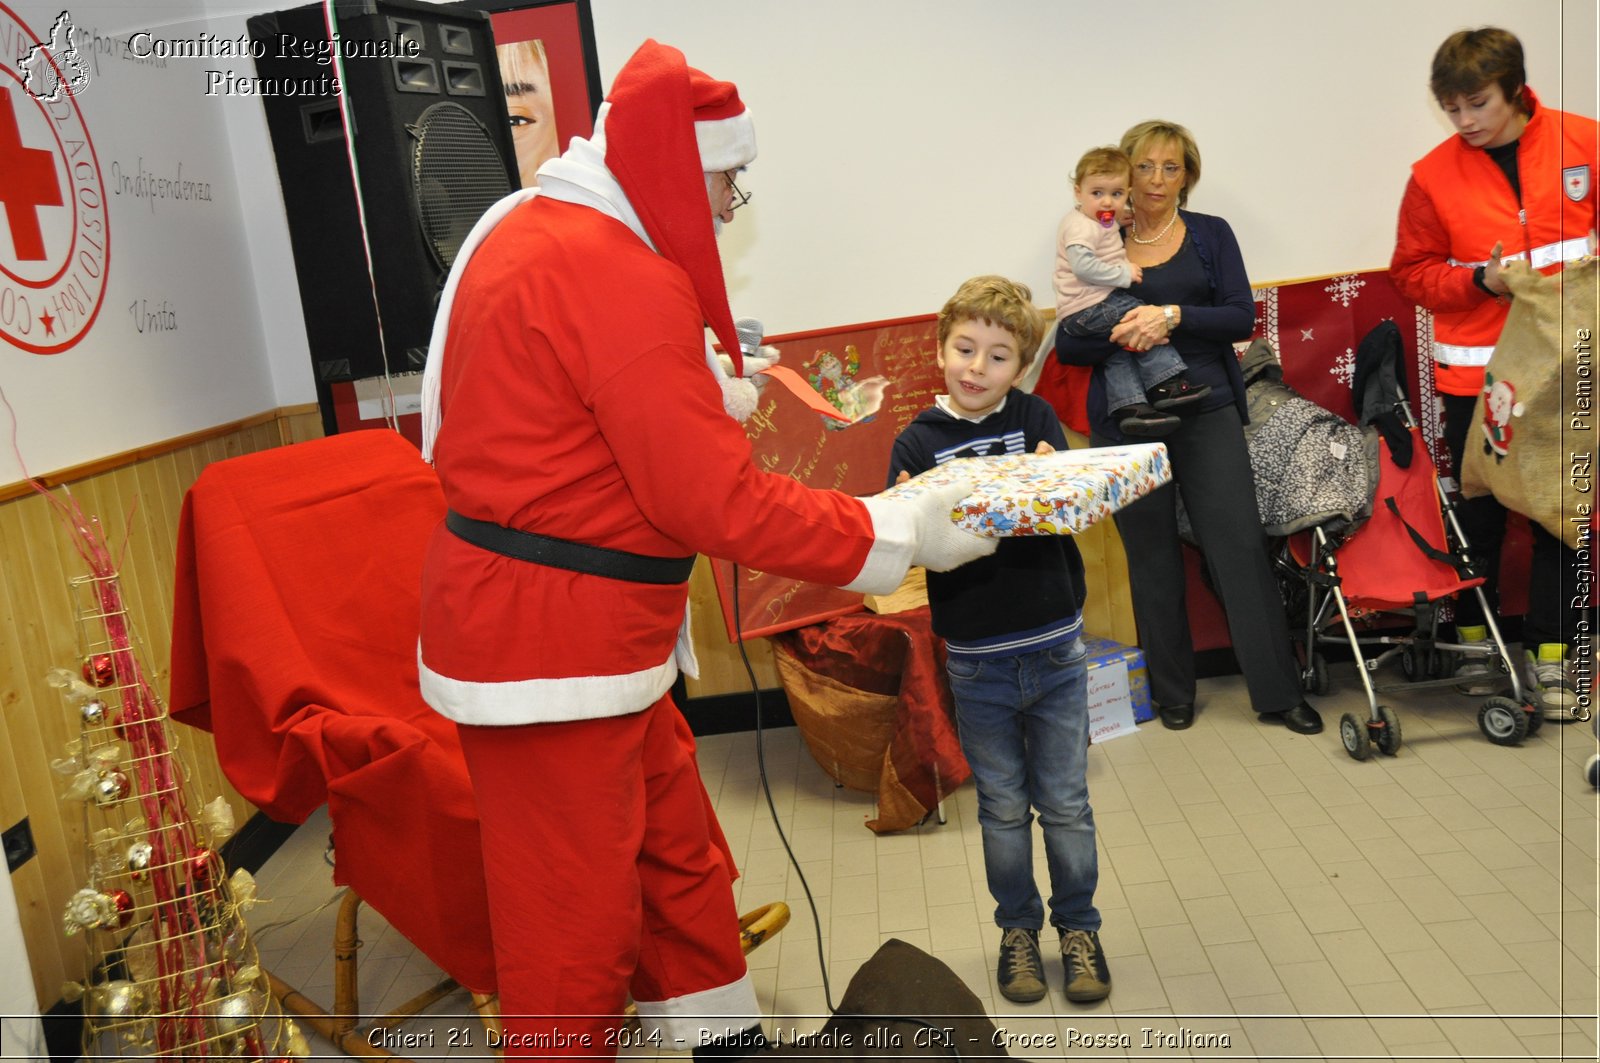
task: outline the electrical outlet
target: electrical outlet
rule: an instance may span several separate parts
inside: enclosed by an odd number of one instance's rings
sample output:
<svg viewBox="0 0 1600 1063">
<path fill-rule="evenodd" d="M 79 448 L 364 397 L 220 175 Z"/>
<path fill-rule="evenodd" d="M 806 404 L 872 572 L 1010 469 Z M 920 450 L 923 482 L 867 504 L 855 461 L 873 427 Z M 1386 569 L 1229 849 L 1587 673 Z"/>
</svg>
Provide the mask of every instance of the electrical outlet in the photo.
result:
<svg viewBox="0 0 1600 1063">
<path fill-rule="evenodd" d="M 14 872 L 36 854 L 36 849 L 28 819 L 24 818 L 16 824 L 0 834 L 6 860 L 8 872 Z"/>
</svg>

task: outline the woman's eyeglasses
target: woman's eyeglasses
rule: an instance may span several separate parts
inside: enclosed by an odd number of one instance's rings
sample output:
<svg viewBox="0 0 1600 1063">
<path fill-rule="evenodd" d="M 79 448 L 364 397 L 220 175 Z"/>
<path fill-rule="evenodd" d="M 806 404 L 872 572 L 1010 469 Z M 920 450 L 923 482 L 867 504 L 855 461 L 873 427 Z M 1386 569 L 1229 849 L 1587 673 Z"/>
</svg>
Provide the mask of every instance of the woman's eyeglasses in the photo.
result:
<svg viewBox="0 0 1600 1063">
<path fill-rule="evenodd" d="M 1134 168 L 1136 173 L 1142 177 L 1149 178 L 1159 171 L 1168 180 L 1174 179 L 1184 173 L 1184 166 L 1177 164 L 1168 163 L 1158 167 L 1154 163 L 1145 162 L 1137 164 Z"/>
</svg>

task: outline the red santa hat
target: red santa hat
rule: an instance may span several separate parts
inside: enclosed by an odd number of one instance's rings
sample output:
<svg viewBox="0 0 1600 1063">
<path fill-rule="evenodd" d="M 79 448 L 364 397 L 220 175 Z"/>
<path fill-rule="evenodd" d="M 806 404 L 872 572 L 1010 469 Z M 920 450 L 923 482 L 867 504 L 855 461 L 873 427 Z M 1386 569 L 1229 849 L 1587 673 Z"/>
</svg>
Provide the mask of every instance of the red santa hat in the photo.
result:
<svg viewBox="0 0 1600 1063">
<path fill-rule="evenodd" d="M 607 98 L 610 105 L 605 121 L 606 164 L 622 188 L 659 253 L 686 271 L 696 292 L 704 318 L 739 372 L 743 372 L 740 347 L 728 301 L 704 174 L 736 170 L 754 160 L 756 153 L 753 125 L 733 83 L 716 80 L 687 64 L 682 52 L 653 40 L 647 40 L 622 67 Z"/>
</svg>

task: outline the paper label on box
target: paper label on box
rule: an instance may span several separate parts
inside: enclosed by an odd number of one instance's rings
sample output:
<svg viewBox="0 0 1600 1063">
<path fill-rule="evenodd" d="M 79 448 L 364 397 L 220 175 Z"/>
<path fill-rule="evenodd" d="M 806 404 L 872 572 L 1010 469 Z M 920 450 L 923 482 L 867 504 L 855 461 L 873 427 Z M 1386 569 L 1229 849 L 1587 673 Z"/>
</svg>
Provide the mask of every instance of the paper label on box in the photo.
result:
<svg viewBox="0 0 1600 1063">
<path fill-rule="evenodd" d="M 1126 734 L 1137 733 L 1129 691 L 1128 670 L 1125 660 L 1118 660 L 1088 670 L 1088 708 L 1090 741 L 1098 744 Z"/>
</svg>

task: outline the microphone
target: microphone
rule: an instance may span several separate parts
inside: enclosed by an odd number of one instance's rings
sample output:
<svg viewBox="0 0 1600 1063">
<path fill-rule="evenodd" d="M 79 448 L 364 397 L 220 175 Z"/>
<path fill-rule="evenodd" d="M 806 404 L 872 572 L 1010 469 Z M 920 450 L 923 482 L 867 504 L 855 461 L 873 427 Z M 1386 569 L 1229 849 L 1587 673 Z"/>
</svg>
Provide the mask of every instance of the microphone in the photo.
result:
<svg viewBox="0 0 1600 1063">
<path fill-rule="evenodd" d="M 748 358 L 757 356 L 765 336 L 764 327 L 761 321 L 753 318 L 741 318 L 735 321 L 735 327 L 740 347 L 741 354 L 744 358 Z"/>
</svg>

